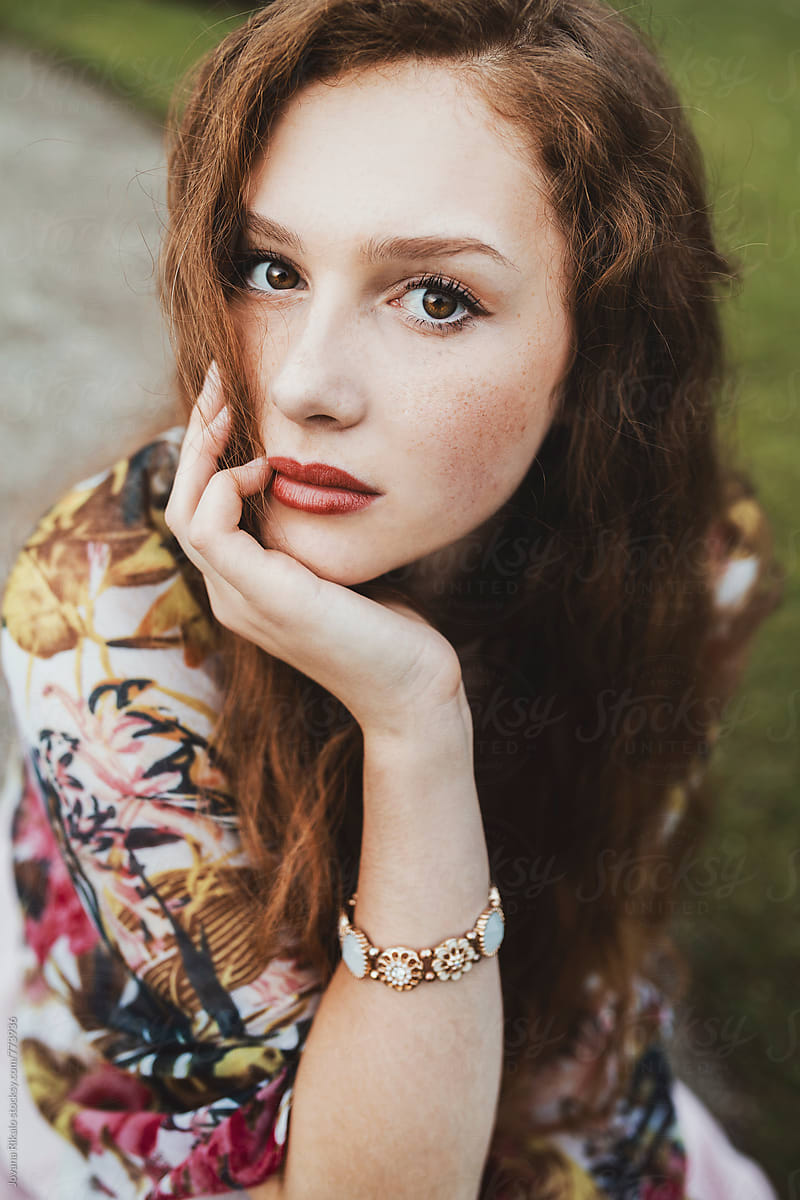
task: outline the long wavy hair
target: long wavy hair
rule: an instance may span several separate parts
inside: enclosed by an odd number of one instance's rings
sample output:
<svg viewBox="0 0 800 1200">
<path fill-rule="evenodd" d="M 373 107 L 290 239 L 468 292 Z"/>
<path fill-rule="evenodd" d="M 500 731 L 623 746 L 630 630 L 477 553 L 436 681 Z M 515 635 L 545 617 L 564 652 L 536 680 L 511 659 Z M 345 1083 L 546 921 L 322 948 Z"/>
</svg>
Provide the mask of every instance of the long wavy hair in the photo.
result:
<svg viewBox="0 0 800 1200">
<path fill-rule="evenodd" d="M 686 989 L 686 969 L 667 931 L 680 862 L 708 828 L 712 783 L 701 771 L 733 683 L 726 670 L 731 648 L 713 640 L 706 536 L 737 488 L 751 490 L 720 430 L 716 408 L 730 374 L 718 303 L 736 287 L 740 268 L 715 244 L 702 154 L 656 48 L 626 17 L 595 0 L 277 0 L 263 5 L 197 66 L 174 96 L 168 126 L 168 221 L 160 263 L 160 293 L 176 356 L 176 388 L 187 417 L 212 357 L 219 364 L 234 422 L 223 467 L 263 454 L 254 392 L 235 321 L 245 185 L 277 115 L 303 85 L 411 57 L 452 65 L 521 136 L 546 179 L 552 213 L 567 241 L 574 348 L 559 394 L 557 415 L 523 482 L 471 554 L 460 553 L 449 585 L 418 592 L 402 567 L 360 587 L 368 596 L 402 596 L 448 637 L 459 652 L 474 722 L 475 769 L 492 871 L 505 905 L 508 929 L 501 957 L 505 1031 L 504 1091 L 571 1046 L 591 1006 L 586 980 L 602 981 L 617 997 L 618 1020 L 579 1108 L 561 1123 L 579 1125 L 589 1113 L 606 1112 L 626 1080 L 607 1095 L 603 1065 L 628 1036 L 637 976 L 652 978 L 675 999 Z M 211 746 L 230 783 L 252 869 L 239 874 L 252 917 L 250 932 L 261 959 L 292 949 L 329 979 L 339 960 L 336 915 L 357 881 L 361 831 L 362 732 L 351 714 L 315 681 L 224 628 L 217 629 L 225 697 Z M 245 499 L 242 526 L 256 537 L 264 510 L 264 496 Z M 670 832 L 677 790 L 684 801 L 682 816 Z M 778 602 L 778 584 L 762 601 L 764 613 Z M 209 608 L 201 575 L 194 571 L 197 594 Z"/>
</svg>

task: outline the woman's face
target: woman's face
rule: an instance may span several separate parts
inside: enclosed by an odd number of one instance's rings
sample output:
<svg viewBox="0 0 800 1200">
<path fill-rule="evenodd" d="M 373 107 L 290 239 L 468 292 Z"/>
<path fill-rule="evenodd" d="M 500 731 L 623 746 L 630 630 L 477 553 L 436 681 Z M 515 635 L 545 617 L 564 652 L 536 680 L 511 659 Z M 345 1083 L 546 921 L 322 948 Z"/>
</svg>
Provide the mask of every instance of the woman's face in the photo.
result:
<svg viewBox="0 0 800 1200">
<path fill-rule="evenodd" d="M 548 218 L 539 175 L 509 127 L 502 126 L 451 67 L 427 62 L 364 72 L 333 84 L 314 83 L 297 94 L 276 123 L 266 152 L 257 162 L 244 199 L 253 220 L 244 244 L 255 255 L 247 270 L 248 285 L 234 309 L 260 401 L 260 428 L 266 454 L 306 464 L 323 463 L 347 472 L 379 493 L 368 504 L 345 511 L 315 511 L 291 506 L 321 492 L 276 476 L 270 486 L 264 543 L 289 553 L 322 577 L 355 585 L 412 562 L 435 568 L 437 550 L 453 563 L 453 547 L 494 516 L 521 483 L 553 419 L 555 388 L 566 366 L 570 337 L 569 316 L 562 304 L 565 241 Z M 454 283 L 463 295 L 446 291 Z"/>
</svg>

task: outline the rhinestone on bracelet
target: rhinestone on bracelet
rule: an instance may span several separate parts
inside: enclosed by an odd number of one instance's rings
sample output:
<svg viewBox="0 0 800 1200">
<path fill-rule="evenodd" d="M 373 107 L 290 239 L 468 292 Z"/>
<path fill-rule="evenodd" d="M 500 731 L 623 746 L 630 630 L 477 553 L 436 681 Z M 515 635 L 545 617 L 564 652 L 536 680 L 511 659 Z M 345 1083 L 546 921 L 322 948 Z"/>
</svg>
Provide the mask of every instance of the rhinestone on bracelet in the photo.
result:
<svg viewBox="0 0 800 1200">
<path fill-rule="evenodd" d="M 374 946 L 365 933 L 351 924 L 344 909 L 340 911 L 338 931 L 343 960 L 354 977 L 377 979 L 397 991 L 411 990 L 424 980 L 458 980 L 482 957 L 492 957 L 497 954 L 505 933 L 505 920 L 498 890 L 492 883 L 489 890 L 489 901 L 472 928 L 462 935 L 448 938 L 434 947 L 416 950 L 403 946 L 392 946 L 384 949 Z M 355 892 L 346 905 L 354 908 L 358 896 Z"/>
</svg>

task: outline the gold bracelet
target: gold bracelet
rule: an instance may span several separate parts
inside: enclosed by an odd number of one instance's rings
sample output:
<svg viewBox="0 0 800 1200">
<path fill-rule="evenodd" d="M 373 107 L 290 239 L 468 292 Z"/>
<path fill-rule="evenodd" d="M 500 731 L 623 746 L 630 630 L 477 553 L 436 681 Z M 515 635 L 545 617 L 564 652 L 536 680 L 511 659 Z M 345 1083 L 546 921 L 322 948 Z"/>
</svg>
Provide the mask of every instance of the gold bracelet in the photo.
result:
<svg viewBox="0 0 800 1200">
<path fill-rule="evenodd" d="M 340 911 L 338 931 L 343 960 L 354 977 L 378 979 L 398 991 L 411 990 L 423 980 L 458 980 L 481 957 L 492 957 L 497 954 L 505 933 L 505 920 L 498 889 L 492 884 L 489 890 L 489 901 L 471 929 L 462 935 L 446 939 L 434 947 L 416 950 L 403 946 L 394 946 L 382 949 L 373 945 L 365 933 L 351 924 L 344 909 Z M 347 904 L 353 908 L 358 897 L 355 892 Z"/>
</svg>

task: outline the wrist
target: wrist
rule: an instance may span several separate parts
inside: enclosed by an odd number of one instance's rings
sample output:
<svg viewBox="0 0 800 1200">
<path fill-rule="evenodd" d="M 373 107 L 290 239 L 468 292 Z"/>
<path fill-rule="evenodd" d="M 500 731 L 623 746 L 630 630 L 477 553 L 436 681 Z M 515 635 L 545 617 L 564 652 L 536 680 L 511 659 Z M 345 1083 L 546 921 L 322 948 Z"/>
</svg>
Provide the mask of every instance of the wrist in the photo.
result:
<svg viewBox="0 0 800 1200">
<path fill-rule="evenodd" d="M 425 744 L 429 742 L 431 733 L 455 736 L 468 737 L 471 745 L 473 724 L 471 712 L 462 680 L 460 678 L 441 694 L 434 696 L 428 693 L 400 701 L 387 710 L 373 709 L 359 720 L 365 742 L 384 743 L 388 746 L 409 743 L 421 738 Z"/>
<path fill-rule="evenodd" d="M 370 935 L 386 944 L 414 945 L 408 938 L 441 938 L 441 921 L 457 925 L 474 917 L 475 903 L 485 900 L 489 882 L 489 858 L 473 764 L 471 732 L 457 713 L 438 713 L 438 726 L 408 735 L 381 732 L 365 737 L 363 767 L 363 830 L 358 882 L 359 916 L 365 918 Z"/>
<path fill-rule="evenodd" d="M 447 762 L 450 772 L 460 762 L 473 771 L 473 728 L 470 710 L 465 698 L 455 697 L 446 703 L 435 705 L 408 706 L 397 710 L 390 716 L 379 717 L 374 714 L 367 720 L 361 722 L 365 756 L 396 761 L 412 759 L 421 763 L 430 763 L 438 758 Z"/>
<path fill-rule="evenodd" d="M 480 912 L 469 929 L 445 935 L 436 944 L 417 949 L 404 946 L 381 947 L 373 944 L 368 934 L 355 924 L 354 907 L 358 897 L 356 892 L 346 903 L 339 915 L 338 932 L 343 961 L 353 976 L 361 980 L 368 975 L 399 991 L 409 991 L 423 981 L 461 979 L 483 957 L 494 957 L 503 939 L 505 922 L 499 891 L 493 883 L 487 887 L 488 896 Z"/>
</svg>

